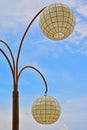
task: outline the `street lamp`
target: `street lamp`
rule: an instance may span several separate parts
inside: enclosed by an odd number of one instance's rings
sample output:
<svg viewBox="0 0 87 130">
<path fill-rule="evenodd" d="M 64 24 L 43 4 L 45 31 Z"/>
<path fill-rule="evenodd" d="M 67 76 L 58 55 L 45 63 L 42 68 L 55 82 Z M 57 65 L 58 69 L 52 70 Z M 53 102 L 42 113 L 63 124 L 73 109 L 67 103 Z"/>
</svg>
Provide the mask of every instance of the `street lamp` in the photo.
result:
<svg viewBox="0 0 87 130">
<path fill-rule="evenodd" d="M 61 112 L 59 103 L 52 97 L 47 95 L 48 88 L 46 80 L 42 73 L 39 70 L 33 66 L 25 66 L 19 70 L 18 68 L 19 64 L 18 64 L 19 62 L 20 54 L 23 43 L 26 35 L 30 27 L 39 14 L 41 13 L 40 20 L 40 27 L 43 33 L 49 38 L 53 40 L 61 40 L 68 37 L 70 35 L 74 28 L 75 23 L 75 19 L 73 13 L 70 9 L 70 8 L 63 4 L 58 3 L 60 4 L 53 4 L 40 10 L 35 16 L 29 24 L 26 29 L 23 35 L 20 43 L 19 46 L 16 60 L 15 60 L 11 49 L 7 43 L 1 39 L 0 42 L 1 43 L 6 46 L 11 56 L 11 60 L 4 51 L 0 48 L 0 51 L 6 59 L 8 63 L 12 73 L 13 81 L 13 105 L 12 122 L 12 130 L 19 130 L 19 100 L 18 83 L 19 79 L 22 72 L 26 69 L 32 69 L 36 71 L 42 78 L 44 82 L 45 86 L 45 95 L 37 99 L 34 103 L 32 107 L 32 112 L 34 119 L 38 122 L 42 124 L 51 124 L 55 122 L 59 117 Z"/>
</svg>

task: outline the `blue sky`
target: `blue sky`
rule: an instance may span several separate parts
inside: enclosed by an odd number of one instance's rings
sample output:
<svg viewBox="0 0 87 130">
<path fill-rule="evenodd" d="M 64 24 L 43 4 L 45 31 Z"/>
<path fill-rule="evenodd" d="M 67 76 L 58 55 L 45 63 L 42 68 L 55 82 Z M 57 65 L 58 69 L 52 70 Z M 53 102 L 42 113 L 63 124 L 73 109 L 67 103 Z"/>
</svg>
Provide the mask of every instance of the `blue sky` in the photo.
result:
<svg viewBox="0 0 87 130">
<path fill-rule="evenodd" d="M 0 38 L 8 43 L 12 50 L 15 57 L 15 59 L 20 41 L 25 29 L 36 13 L 42 8 L 53 3 L 59 2 L 67 4 L 73 11 L 75 15 L 76 19 L 76 24 L 75 28 L 73 32 L 67 39 L 60 41 L 54 41 L 50 40 L 44 36 L 40 29 L 39 24 L 39 16 L 32 25 L 25 39 L 21 53 L 19 64 L 19 69 L 26 65 L 33 65 L 42 72 L 45 77 L 47 81 L 49 90 L 48 95 L 56 98 L 60 104 L 61 108 L 61 116 L 59 120 L 55 123 L 51 125 L 42 125 L 37 123 L 33 118 L 31 112 L 32 105 L 35 100 L 39 97 L 44 95 L 45 88 L 43 81 L 39 75 L 35 72 L 31 70 L 27 70 L 21 75 L 19 83 L 20 109 L 20 130 L 26 130 L 30 129 L 43 130 L 47 129 L 50 130 L 86 130 L 87 128 L 87 68 L 87 28 L 87 2 L 84 0 L 43 0 L 45 1 L 40 0 L 36 1 L 26 0 L 14 0 L 16 1 L 7 0 L 0 1 Z M 5 130 L 10 130 L 12 126 L 12 116 L 11 118 L 12 110 L 12 89 L 13 91 L 12 76 L 8 64 L 3 56 L 0 53 L 0 129 Z M 4 46 L 0 45 L 1 48 L 10 56 L 7 50 Z"/>
</svg>

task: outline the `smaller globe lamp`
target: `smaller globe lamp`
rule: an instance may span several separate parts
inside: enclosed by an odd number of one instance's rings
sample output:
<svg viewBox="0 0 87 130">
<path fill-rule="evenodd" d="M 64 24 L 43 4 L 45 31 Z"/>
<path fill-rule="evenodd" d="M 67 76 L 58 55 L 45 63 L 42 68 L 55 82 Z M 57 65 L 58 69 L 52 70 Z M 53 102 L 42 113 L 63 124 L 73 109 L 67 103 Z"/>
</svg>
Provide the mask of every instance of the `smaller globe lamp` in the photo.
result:
<svg viewBox="0 0 87 130">
<path fill-rule="evenodd" d="M 59 103 L 56 101 L 56 99 L 50 96 L 43 96 L 39 98 L 38 98 L 34 103 L 32 107 L 32 114 L 34 118 L 38 123 L 43 124 L 51 124 L 56 122 L 59 118 L 61 112 Z"/>
</svg>

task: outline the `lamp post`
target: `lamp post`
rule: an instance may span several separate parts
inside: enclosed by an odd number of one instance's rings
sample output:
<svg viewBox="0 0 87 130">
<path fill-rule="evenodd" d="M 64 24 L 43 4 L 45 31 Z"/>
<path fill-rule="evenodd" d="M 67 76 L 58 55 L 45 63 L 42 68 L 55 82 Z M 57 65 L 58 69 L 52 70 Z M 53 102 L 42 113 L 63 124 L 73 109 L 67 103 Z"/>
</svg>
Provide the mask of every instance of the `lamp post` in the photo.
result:
<svg viewBox="0 0 87 130">
<path fill-rule="evenodd" d="M 41 16 L 40 17 L 40 27 L 43 33 L 49 38 L 53 40 L 61 40 L 69 36 L 73 30 L 74 29 L 75 21 L 74 16 L 72 12 L 66 5 L 62 4 L 58 3 L 60 4 L 53 4 L 40 10 L 35 16 L 29 24 L 26 29 L 23 35 L 20 43 L 19 46 L 16 61 L 13 55 L 12 51 L 8 44 L 8 43 L 4 42 L 6 41 L 0 40 L 0 44 L 1 43 L 6 46 L 9 51 L 10 55 L 11 55 L 11 59 L 9 59 L 9 58 L 5 52 L 0 47 L 0 51 L 6 59 L 8 63 L 12 73 L 13 81 L 13 102 L 12 106 L 13 110 L 12 117 L 12 130 L 19 130 L 19 100 L 18 83 L 19 79 L 22 72 L 26 69 L 32 69 L 34 70 L 40 75 L 44 82 L 45 86 L 45 92 L 44 96 L 38 99 L 33 105 L 32 109 L 32 113 L 36 121 L 42 124 L 49 124 L 53 123 L 59 118 L 60 114 L 60 107 L 59 105 L 54 98 L 47 96 L 48 87 L 47 84 L 46 80 L 42 73 L 36 68 L 33 66 L 25 66 L 19 70 L 18 68 L 19 64 L 19 62 L 20 54 L 25 37 L 30 27 L 39 14 L 42 12 Z M 12 63 L 11 61 L 12 59 Z M 42 108 L 43 106 L 43 110 Z M 39 110 L 41 111 L 38 111 Z"/>
</svg>

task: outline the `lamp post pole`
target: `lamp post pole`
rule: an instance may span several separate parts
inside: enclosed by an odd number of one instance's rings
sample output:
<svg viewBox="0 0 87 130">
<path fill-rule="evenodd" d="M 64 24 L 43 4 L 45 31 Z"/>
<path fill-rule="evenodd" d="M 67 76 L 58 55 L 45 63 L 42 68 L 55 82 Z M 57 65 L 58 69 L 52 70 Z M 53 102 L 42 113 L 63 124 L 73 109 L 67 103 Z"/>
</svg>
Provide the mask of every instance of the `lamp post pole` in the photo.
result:
<svg viewBox="0 0 87 130">
<path fill-rule="evenodd" d="M 0 39 L 0 43 L 1 43 L 6 46 L 9 51 L 10 55 L 11 55 L 11 59 L 9 59 L 9 58 L 5 52 L 0 48 L 0 51 L 6 59 L 8 63 L 12 73 L 13 81 L 13 86 L 12 101 L 12 130 L 19 130 L 19 99 L 18 84 L 19 78 L 22 72 L 26 69 L 32 69 L 36 71 L 42 78 L 44 82 L 46 88 L 45 93 L 46 96 L 48 89 L 47 84 L 45 78 L 41 72 L 39 70 L 32 66 L 24 66 L 19 72 L 18 68 L 18 64 L 21 50 L 24 39 L 30 27 L 36 18 L 44 9 L 44 8 L 40 10 L 35 16 L 29 24 L 26 29 L 22 37 L 19 47 L 17 57 L 15 62 L 15 60 L 11 49 L 7 43 L 5 41 L 1 40 Z M 11 61 L 12 59 L 12 63 L 11 65 Z"/>
</svg>

